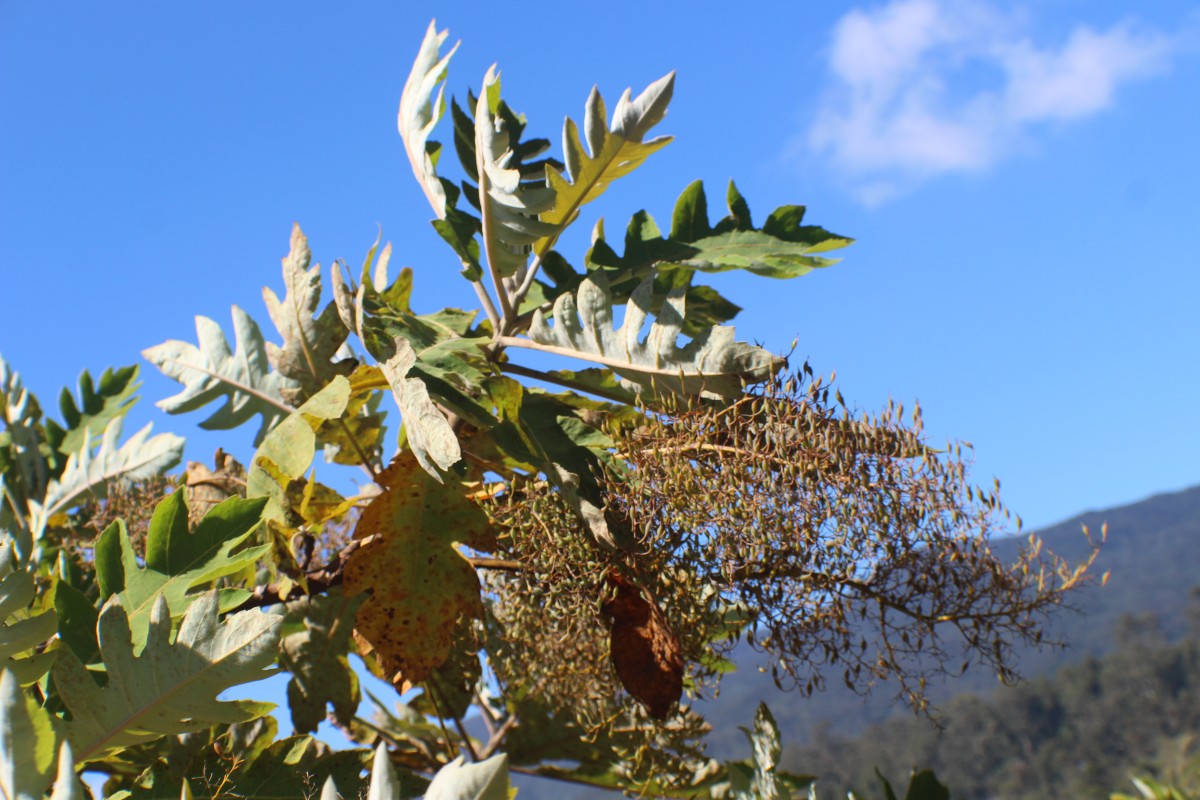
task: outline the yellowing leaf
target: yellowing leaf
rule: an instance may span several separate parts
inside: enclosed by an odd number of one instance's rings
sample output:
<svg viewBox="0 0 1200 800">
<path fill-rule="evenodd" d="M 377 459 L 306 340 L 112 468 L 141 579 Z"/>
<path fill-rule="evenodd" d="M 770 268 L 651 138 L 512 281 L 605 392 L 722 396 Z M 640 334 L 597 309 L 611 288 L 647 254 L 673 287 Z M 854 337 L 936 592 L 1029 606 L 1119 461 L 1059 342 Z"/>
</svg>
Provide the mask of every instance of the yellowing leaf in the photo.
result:
<svg viewBox="0 0 1200 800">
<path fill-rule="evenodd" d="M 584 148 L 576 123 L 569 118 L 564 122 L 563 140 L 566 174 L 552 168 L 547 170 L 547 183 L 554 190 L 555 206 L 541 215 L 541 220 L 557 226 L 557 232 L 537 244 L 538 251 L 543 252 L 551 246 L 558 233 L 577 217 L 581 206 L 598 198 L 613 181 L 633 171 L 652 154 L 670 142 L 672 137 L 660 137 L 643 142 L 644 135 L 664 116 L 673 92 L 674 76 L 672 72 L 650 85 L 636 100 L 630 101 L 630 89 L 624 93 L 613 116 L 611 129 L 606 127 L 604 102 L 598 90 L 593 88 L 586 105 L 584 132 L 590 155 Z"/>
<path fill-rule="evenodd" d="M 391 675 L 394 681 L 420 682 L 450 655 L 456 622 L 463 616 L 482 617 L 479 580 L 472 566 L 453 546 L 454 541 L 480 548 L 488 547 L 490 530 L 484 512 L 467 498 L 467 489 L 451 475 L 441 484 L 424 471 L 413 454 L 403 452 L 377 479 L 385 489 L 363 512 L 354 536 L 361 539 L 377 534 L 383 535 L 350 555 L 344 571 L 344 590 L 348 597 L 371 591 L 356 615 L 356 635 L 374 651 L 382 667 Z"/>
</svg>

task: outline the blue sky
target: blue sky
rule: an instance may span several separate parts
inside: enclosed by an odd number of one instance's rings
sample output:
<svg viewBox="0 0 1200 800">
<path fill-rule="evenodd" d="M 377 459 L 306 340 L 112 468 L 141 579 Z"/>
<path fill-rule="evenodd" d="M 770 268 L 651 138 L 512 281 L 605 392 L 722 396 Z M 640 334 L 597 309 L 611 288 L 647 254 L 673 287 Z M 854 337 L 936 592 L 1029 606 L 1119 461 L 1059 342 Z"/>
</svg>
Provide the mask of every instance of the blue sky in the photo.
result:
<svg viewBox="0 0 1200 800">
<path fill-rule="evenodd" d="M 464 42 L 450 68 L 449 91 L 461 98 L 496 60 L 510 104 L 529 115 L 532 132 L 558 140 L 564 113 L 579 118 L 593 82 L 613 104 L 620 92 L 678 70 L 677 94 L 661 130 L 678 139 L 598 203 L 580 228 L 602 213 L 617 230 L 640 207 L 665 220 L 684 185 L 700 177 L 718 197 L 733 176 L 759 219 L 780 203 L 807 203 L 811 221 L 858 239 L 841 265 L 789 283 L 721 276 L 717 286 L 748 310 L 737 321 L 740 337 L 808 357 L 818 371 L 836 370 L 845 398 L 865 410 L 919 399 L 933 441 L 956 436 L 976 445 L 976 479 L 1002 478 L 1006 501 L 1032 525 L 1200 482 L 1200 434 L 1193 423 L 1200 359 L 1198 192 L 1200 124 L 1200 13 L 1192 3 L 906 1 L 853 4 L 756 3 L 746 12 L 718 3 L 500 4 L 135 3 L 89 4 L 5 0 L 0 5 L 0 352 L 48 403 L 82 370 L 136 362 L 142 349 L 170 338 L 194 339 L 193 314 L 207 315 L 229 329 L 229 305 L 236 302 L 269 329 L 260 287 L 277 288 L 292 221 L 302 224 L 318 260 L 359 262 L 380 228 L 396 249 L 393 264 L 414 266 L 418 310 L 473 303 L 473 295 L 428 224 L 430 213 L 407 165 L 394 122 L 400 91 L 430 16 Z M 249 439 L 195 432 L 193 418 L 167 418 L 151 406 L 177 389 L 143 362 L 145 398 L 133 422 L 190 436 L 189 458 L 207 461 L 219 444 L 248 459 Z"/>
</svg>

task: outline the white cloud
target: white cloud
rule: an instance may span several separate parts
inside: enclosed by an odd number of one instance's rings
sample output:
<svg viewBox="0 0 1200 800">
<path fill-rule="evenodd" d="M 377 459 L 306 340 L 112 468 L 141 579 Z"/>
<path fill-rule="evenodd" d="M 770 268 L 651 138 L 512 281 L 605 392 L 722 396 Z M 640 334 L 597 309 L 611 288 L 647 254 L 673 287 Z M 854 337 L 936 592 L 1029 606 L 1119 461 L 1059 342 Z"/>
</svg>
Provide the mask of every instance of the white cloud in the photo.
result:
<svg viewBox="0 0 1200 800">
<path fill-rule="evenodd" d="M 893 0 L 884 6 L 847 12 L 835 26 L 828 62 L 832 80 L 808 134 L 808 145 L 849 181 L 861 199 L 870 204 L 883 202 L 926 179 L 943 173 L 981 171 L 1018 148 L 1041 126 L 1084 118 L 1110 107 L 1120 84 L 1165 71 L 1176 45 L 1172 37 L 1125 22 L 1102 31 L 1078 24 L 1063 43 L 1037 44 L 1028 35 L 1028 21 L 1021 15 L 1003 12 L 982 0 Z"/>
</svg>

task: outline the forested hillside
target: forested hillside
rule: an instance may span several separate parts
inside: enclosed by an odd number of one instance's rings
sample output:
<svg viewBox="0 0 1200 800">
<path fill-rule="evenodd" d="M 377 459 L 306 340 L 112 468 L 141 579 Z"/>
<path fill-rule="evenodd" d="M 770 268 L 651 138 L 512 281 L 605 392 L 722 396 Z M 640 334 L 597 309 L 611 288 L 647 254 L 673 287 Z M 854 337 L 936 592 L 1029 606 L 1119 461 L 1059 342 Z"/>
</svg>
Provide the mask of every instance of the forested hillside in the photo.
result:
<svg viewBox="0 0 1200 800">
<path fill-rule="evenodd" d="M 869 796 L 876 783 L 874 768 L 898 780 L 916 766 L 933 769 L 957 800 L 1037 800 L 1050 797 L 1108 797 L 1113 790 L 1129 788 L 1129 776 L 1167 772 L 1162 777 L 1174 780 L 1190 739 L 1200 728 L 1200 631 L 1193 631 L 1181 642 L 1171 645 L 1152 618 L 1130 616 L 1115 626 L 1118 649 L 1101 658 L 1091 657 L 1060 670 L 1053 679 L 1041 678 L 1016 687 L 1000 687 L 987 699 L 972 694 L 957 696 L 941 710 L 940 730 L 922 719 L 895 717 L 852 739 L 833 735 L 820 726 L 808 745 L 786 750 L 785 767 L 820 775 L 820 797 L 845 797 L 849 788 Z"/>
</svg>

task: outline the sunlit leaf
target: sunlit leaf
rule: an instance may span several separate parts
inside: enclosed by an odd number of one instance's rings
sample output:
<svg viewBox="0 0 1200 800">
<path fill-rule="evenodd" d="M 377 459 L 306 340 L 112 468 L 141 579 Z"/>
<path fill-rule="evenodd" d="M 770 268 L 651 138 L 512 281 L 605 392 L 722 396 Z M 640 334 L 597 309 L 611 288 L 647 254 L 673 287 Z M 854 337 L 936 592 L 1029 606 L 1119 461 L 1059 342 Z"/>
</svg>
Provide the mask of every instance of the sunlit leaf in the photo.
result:
<svg viewBox="0 0 1200 800">
<path fill-rule="evenodd" d="M 64 727 L 79 762 L 95 761 L 118 749 L 162 736 L 205 728 L 215 723 L 230 723 L 251 720 L 269 712 L 274 704 L 248 701 L 218 701 L 216 696 L 234 686 L 266 677 L 271 674 L 263 669 L 273 662 L 281 617 L 252 609 L 218 620 L 217 592 L 209 592 L 192 603 L 172 643 L 170 614 L 165 600 L 160 596 L 151 615 L 147 639 L 140 656 L 135 655 L 128 617 L 119 598 L 110 598 L 99 616 L 98 634 L 108 682 L 102 688 L 69 649 L 61 650 L 54 669 L 55 683 L 72 719 Z"/>
<path fill-rule="evenodd" d="M 479 548 L 488 546 L 490 533 L 486 516 L 466 495 L 464 487 L 450 475 L 441 483 L 425 472 L 411 453 L 403 453 L 377 478 L 384 491 L 363 510 L 354 535 L 359 539 L 378 534 L 382 536 L 351 554 L 344 571 L 344 588 L 348 597 L 372 591 L 357 612 L 356 634 L 371 648 L 393 681 L 420 682 L 449 657 L 455 624 L 462 617 L 482 616 L 479 581 L 474 569 L 453 545 L 455 541 Z"/>
<path fill-rule="evenodd" d="M 603 364 L 623 378 L 623 384 L 659 394 L 732 398 L 741 394 L 746 384 L 765 380 L 782 366 L 782 361 L 762 348 L 735 341 L 733 327 L 715 326 L 706 330 L 681 347 L 679 343 L 685 311 L 683 292 L 675 292 L 666 299 L 643 340 L 642 329 L 651 316 L 653 281 L 648 277 L 631 295 L 621 327 L 614 328 L 612 297 L 604 271 L 591 272 L 575 295 L 560 295 L 553 310 L 554 326 L 550 326 L 541 310 L 535 313 L 528 335 L 535 349 Z M 522 340 L 506 338 L 504 342 L 523 347 Z"/>
<path fill-rule="evenodd" d="M 196 316 L 197 345 L 173 339 L 143 351 L 142 355 L 166 375 L 184 385 L 183 391 L 156 403 L 158 407 L 172 415 L 197 410 L 217 401 L 223 401 L 220 408 L 199 424 L 201 428 L 212 430 L 226 430 L 242 425 L 257 415 L 262 418 L 254 440 L 257 445 L 269 430 L 291 411 L 284 399 L 284 390 L 294 390 L 298 385 L 279 373 L 271 370 L 264 339 L 258 326 L 248 314 L 235 305 L 232 309 L 237 349 L 232 350 L 219 325 L 208 317 Z"/>
<path fill-rule="evenodd" d="M 108 424 L 98 447 L 93 454 L 90 444 L 85 440 L 79 450 L 70 456 L 60 477 L 49 484 L 42 503 L 31 503 L 35 537 L 44 530 L 51 517 L 76 505 L 84 498 L 101 499 L 105 497 L 110 482 L 116 480 L 134 481 L 158 475 L 178 464 L 182 457 L 184 438 L 166 433 L 150 436 L 150 423 L 119 445 L 123 420 L 116 416 Z"/>
<path fill-rule="evenodd" d="M 266 353 L 273 368 L 288 381 L 280 386 L 284 401 L 297 406 L 325 385 L 336 375 L 345 373 L 346 369 L 334 363 L 334 358 L 345 342 L 349 332 L 339 316 L 336 304 L 331 301 L 320 314 L 321 276 L 320 265 L 311 265 L 311 255 L 307 241 L 298 224 L 293 224 L 289 254 L 281 260 L 286 293 L 281 300 L 270 288 L 263 288 L 263 296 L 270 318 L 283 338 L 283 347 L 265 342 Z"/>
</svg>

